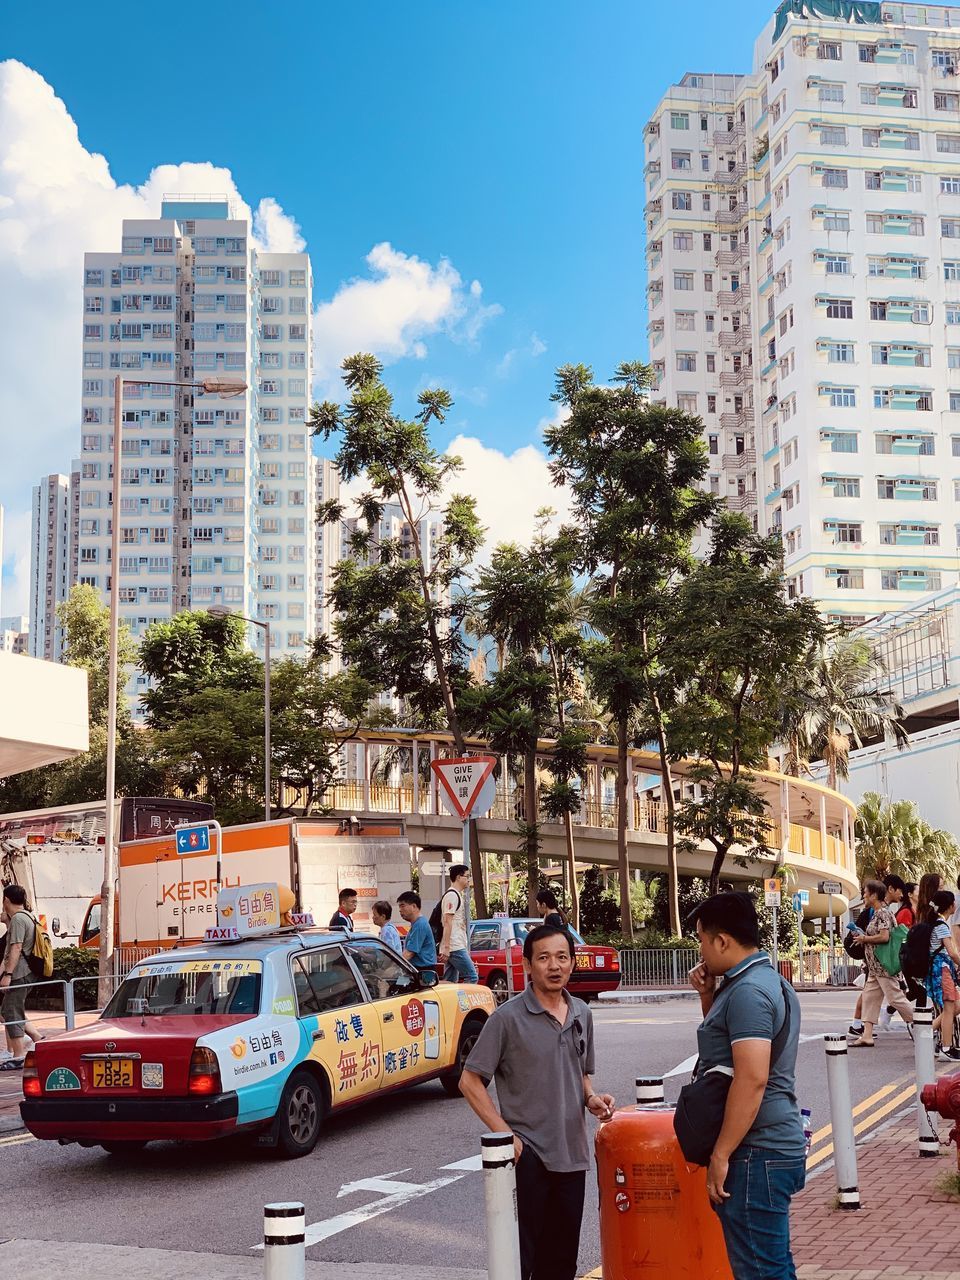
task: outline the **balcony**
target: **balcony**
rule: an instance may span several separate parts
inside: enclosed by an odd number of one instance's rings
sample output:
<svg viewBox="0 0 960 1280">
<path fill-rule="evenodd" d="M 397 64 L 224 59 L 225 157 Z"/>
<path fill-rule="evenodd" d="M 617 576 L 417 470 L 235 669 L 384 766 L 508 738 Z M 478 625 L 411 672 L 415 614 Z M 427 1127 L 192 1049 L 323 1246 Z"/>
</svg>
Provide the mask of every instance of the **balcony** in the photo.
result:
<svg viewBox="0 0 960 1280">
<path fill-rule="evenodd" d="M 720 333 L 718 341 L 721 348 L 725 349 L 746 349 L 752 342 L 752 331 L 750 325 L 742 325 L 737 330 L 725 329 Z"/>
<path fill-rule="evenodd" d="M 715 256 L 715 262 L 718 267 L 725 267 L 736 266 L 743 262 L 748 255 L 748 248 L 744 245 L 738 245 L 735 249 L 723 250 L 719 251 Z"/>
<path fill-rule="evenodd" d="M 745 134 L 745 124 L 740 122 L 731 130 L 724 129 L 715 131 L 713 137 L 715 145 L 722 147 L 733 147 L 737 146 L 744 140 Z"/>
<path fill-rule="evenodd" d="M 726 453 L 722 455 L 722 465 L 725 470 L 741 470 L 755 465 L 757 456 L 755 447 L 745 449 L 739 453 Z"/>
<path fill-rule="evenodd" d="M 754 429 L 754 420 L 753 409 L 749 407 L 739 411 L 728 411 L 720 414 L 720 423 L 722 428 L 726 430 L 740 430 L 749 431 Z"/>
<path fill-rule="evenodd" d="M 740 388 L 748 385 L 752 378 L 752 366 L 744 365 L 738 370 L 725 370 L 720 374 L 719 383 L 722 388 Z"/>
<path fill-rule="evenodd" d="M 749 210 L 749 206 L 745 202 L 740 204 L 735 209 L 719 209 L 716 214 L 716 223 L 722 226 L 731 225 L 735 225 L 743 221 L 747 217 Z"/>
<path fill-rule="evenodd" d="M 718 304 L 722 307 L 731 307 L 738 306 L 742 303 L 747 306 L 749 302 L 746 283 L 743 287 L 735 289 L 726 289 L 718 291 L 717 296 Z"/>
<path fill-rule="evenodd" d="M 736 162 L 733 167 L 719 168 L 713 172 L 714 182 L 721 185 L 731 184 L 735 184 L 742 180 L 746 172 L 746 168 L 745 164 L 741 162 Z"/>
<path fill-rule="evenodd" d="M 732 511 L 745 513 L 749 511 L 757 512 L 758 506 L 757 491 L 751 491 L 741 494 L 729 495 L 726 500 L 727 505 Z"/>
</svg>

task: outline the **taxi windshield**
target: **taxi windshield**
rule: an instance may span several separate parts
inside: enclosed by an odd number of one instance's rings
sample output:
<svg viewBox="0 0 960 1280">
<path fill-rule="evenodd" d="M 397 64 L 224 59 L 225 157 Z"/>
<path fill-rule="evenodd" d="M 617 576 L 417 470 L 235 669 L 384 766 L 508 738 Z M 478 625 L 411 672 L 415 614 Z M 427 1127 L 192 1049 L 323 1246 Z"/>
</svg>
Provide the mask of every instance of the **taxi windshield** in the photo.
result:
<svg viewBox="0 0 960 1280">
<path fill-rule="evenodd" d="M 225 961 L 202 960 L 138 965 L 129 973 L 104 1009 L 103 1018 L 121 1018 L 141 1016 L 253 1015 L 259 1011 L 263 963 L 251 960 Z"/>
<path fill-rule="evenodd" d="M 513 929 L 515 937 L 521 944 L 525 941 L 527 934 L 535 928 L 541 927 L 543 920 L 524 920 L 513 922 Z M 574 929 L 569 924 L 565 927 L 573 940 L 575 944 L 585 945 L 582 936 Z"/>
</svg>

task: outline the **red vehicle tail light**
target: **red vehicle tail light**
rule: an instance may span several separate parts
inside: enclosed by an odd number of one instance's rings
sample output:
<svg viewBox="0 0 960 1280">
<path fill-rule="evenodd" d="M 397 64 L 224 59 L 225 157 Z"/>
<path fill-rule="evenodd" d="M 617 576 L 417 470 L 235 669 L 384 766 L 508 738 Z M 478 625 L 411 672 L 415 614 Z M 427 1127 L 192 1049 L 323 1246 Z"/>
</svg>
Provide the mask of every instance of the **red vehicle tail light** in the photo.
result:
<svg viewBox="0 0 960 1280">
<path fill-rule="evenodd" d="M 209 1047 L 194 1047 L 190 1063 L 188 1081 L 188 1092 L 192 1094 L 211 1095 L 219 1093 L 222 1087 L 219 1067 L 215 1053 Z"/>
<path fill-rule="evenodd" d="M 613 969 L 620 969 L 620 960 L 618 952 L 614 951 L 611 955 L 610 960 L 610 967 Z"/>
<path fill-rule="evenodd" d="M 42 1092 L 38 1071 L 35 1052 L 31 1050 L 25 1057 L 22 1075 L 22 1090 L 25 1097 L 40 1097 Z"/>
</svg>

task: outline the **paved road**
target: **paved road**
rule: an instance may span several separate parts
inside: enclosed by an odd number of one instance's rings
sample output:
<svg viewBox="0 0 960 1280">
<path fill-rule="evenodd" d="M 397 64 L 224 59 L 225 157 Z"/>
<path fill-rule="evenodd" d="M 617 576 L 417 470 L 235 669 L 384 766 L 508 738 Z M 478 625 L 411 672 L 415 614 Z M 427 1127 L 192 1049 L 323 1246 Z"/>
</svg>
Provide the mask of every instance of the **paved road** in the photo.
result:
<svg viewBox="0 0 960 1280">
<path fill-rule="evenodd" d="M 389 1275 L 389 1262 L 469 1268 L 485 1265 L 481 1176 L 475 1169 L 479 1126 L 463 1101 L 447 1099 L 438 1084 L 431 1083 L 331 1121 L 315 1153 L 303 1161 L 283 1162 L 239 1143 L 186 1146 L 154 1143 L 134 1164 L 123 1165 L 97 1149 L 61 1148 L 14 1134 L 0 1140 L 0 1174 L 5 1189 L 0 1212 L 0 1236 L 246 1254 L 261 1238 L 262 1205 L 269 1200 L 302 1199 L 307 1205 L 311 1260 L 382 1263 Z M 596 1084 L 631 1103 L 635 1074 L 666 1074 L 694 1052 L 698 1005 L 689 1001 L 598 1010 Z M 913 1045 L 902 1031 L 879 1039 L 878 1048 L 850 1055 L 854 1105 L 865 1104 L 857 1121 L 869 1127 L 903 1106 L 913 1067 Z M 821 1042 L 812 1038 L 801 1046 L 799 1076 L 800 1104 L 811 1106 L 817 1138 L 811 1161 L 822 1166 L 829 1158 L 828 1108 Z M 853 992 L 802 995 L 804 1036 L 846 1029 Z M 580 1262 L 584 1275 L 599 1265 L 595 1186 L 589 1181 Z M 668 1078 L 668 1099 L 674 1097 L 686 1074 Z"/>
</svg>

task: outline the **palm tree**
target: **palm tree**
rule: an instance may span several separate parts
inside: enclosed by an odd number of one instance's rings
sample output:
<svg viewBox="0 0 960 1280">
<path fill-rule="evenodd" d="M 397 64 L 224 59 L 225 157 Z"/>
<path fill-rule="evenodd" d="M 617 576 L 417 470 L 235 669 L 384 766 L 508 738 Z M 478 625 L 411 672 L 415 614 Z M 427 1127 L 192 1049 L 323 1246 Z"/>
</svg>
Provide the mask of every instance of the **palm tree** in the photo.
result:
<svg viewBox="0 0 960 1280">
<path fill-rule="evenodd" d="M 798 682 L 783 694 L 782 737 L 787 746 L 786 770 L 797 775 L 814 759 L 823 759 L 828 769 L 828 785 L 835 790 L 838 778 L 847 779 L 849 751 L 863 746 L 866 739 L 883 738 L 891 732 L 899 750 L 910 742 L 903 721 L 903 708 L 889 689 L 883 687 L 884 666 L 878 652 L 867 638 L 839 629 L 813 645 Z"/>
<path fill-rule="evenodd" d="M 960 847 L 952 835 L 945 830 L 934 828 L 921 817 L 917 805 L 909 801 L 886 801 L 877 793 L 867 791 L 861 799 L 855 825 L 857 868 L 861 880 L 896 874 L 907 880 L 918 881 L 925 872 L 938 872 L 946 878 L 952 878 L 960 862 Z"/>
</svg>

